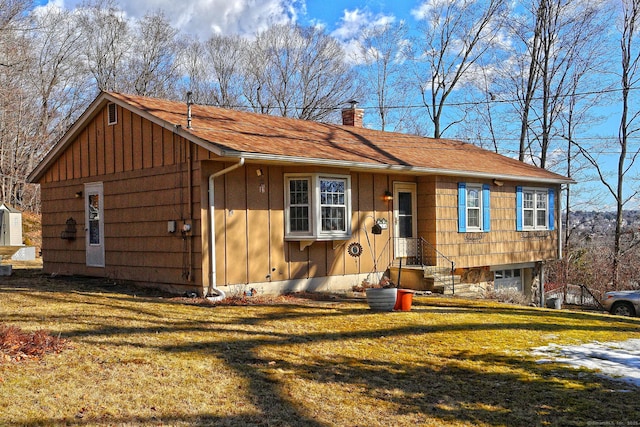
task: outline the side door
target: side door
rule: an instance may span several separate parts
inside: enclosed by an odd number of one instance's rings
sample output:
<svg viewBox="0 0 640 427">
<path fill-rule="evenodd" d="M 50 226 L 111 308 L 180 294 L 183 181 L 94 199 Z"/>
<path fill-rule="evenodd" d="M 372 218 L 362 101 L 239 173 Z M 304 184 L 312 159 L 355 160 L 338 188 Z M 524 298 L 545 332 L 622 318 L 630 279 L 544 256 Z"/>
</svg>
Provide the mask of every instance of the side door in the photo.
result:
<svg viewBox="0 0 640 427">
<path fill-rule="evenodd" d="M 86 247 L 86 265 L 93 267 L 105 267 L 104 232 L 104 209 L 103 182 L 97 183 L 89 183 L 85 184 L 85 225 Z"/>
<path fill-rule="evenodd" d="M 394 229 L 394 254 L 395 258 L 402 258 L 415 257 L 417 252 L 416 248 L 417 226 L 416 187 L 416 183 L 396 182 L 393 187 L 393 207 Z"/>
</svg>

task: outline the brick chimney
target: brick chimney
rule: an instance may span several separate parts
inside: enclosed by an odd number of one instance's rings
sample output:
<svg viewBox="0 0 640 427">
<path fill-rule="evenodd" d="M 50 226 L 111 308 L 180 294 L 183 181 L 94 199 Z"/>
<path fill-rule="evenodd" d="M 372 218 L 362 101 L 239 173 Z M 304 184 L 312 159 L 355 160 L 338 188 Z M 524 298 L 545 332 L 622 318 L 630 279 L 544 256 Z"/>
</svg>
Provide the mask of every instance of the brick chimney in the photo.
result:
<svg viewBox="0 0 640 427">
<path fill-rule="evenodd" d="M 351 106 L 342 110 L 342 115 L 343 125 L 348 126 L 360 127 L 361 128 L 363 127 L 363 123 L 364 109 L 360 109 L 356 108 L 357 101 L 353 100 L 348 102 L 352 105 Z"/>
</svg>

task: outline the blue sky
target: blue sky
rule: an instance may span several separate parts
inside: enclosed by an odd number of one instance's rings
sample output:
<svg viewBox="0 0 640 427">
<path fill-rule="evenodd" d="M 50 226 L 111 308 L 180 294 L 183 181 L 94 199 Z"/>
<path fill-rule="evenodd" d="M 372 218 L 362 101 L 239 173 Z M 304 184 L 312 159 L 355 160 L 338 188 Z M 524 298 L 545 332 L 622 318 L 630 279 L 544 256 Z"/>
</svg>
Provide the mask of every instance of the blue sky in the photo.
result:
<svg viewBox="0 0 640 427">
<path fill-rule="evenodd" d="M 347 22 L 354 26 L 353 19 L 358 19 L 357 24 L 364 28 L 381 16 L 392 16 L 398 19 L 411 19 L 409 12 L 423 2 L 418 0 L 377 0 L 372 1 L 352 0 L 337 1 L 333 0 L 202 0 L 121 0 L 117 3 L 132 18 L 140 18 L 148 11 L 162 9 L 173 22 L 174 26 L 183 32 L 195 34 L 202 39 L 206 39 L 214 32 L 225 34 L 248 34 L 267 27 L 270 22 L 296 21 L 304 25 L 315 24 L 324 25 L 332 33 Z M 70 9 L 78 5 L 81 0 L 53 0 L 49 2 Z M 37 0 L 37 4 L 47 4 L 46 0 Z"/>
</svg>

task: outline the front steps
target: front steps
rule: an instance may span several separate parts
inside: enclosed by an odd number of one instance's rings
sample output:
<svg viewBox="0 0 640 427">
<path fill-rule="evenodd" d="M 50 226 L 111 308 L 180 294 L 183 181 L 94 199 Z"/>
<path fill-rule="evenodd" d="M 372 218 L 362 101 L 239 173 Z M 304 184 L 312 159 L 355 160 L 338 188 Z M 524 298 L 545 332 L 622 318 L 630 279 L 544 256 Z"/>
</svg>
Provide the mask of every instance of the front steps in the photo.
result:
<svg viewBox="0 0 640 427">
<path fill-rule="evenodd" d="M 458 275 L 452 275 L 450 268 L 445 267 L 406 265 L 402 265 L 401 270 L 399 264 L 395 263 L 389 267 L 391 282 L 399 284 L 399 287 L 421 291 L 430 291 L 438 293 L 451 294 L 453 290 L 457 295 L 459 286 L 463 286 L 460 282 L 462 278 Z"/>
</svg>

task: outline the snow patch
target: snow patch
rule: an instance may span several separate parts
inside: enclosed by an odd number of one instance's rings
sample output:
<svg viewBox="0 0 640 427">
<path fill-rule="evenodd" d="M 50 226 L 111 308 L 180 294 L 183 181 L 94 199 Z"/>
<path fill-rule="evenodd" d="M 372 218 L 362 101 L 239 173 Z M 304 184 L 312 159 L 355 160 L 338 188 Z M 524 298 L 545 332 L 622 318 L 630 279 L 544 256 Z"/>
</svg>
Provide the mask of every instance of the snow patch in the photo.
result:
<svg viewBox="0 0 640 427">
<path fill-rule="evenodd" d="M 580 345 L 563 345 L 551 344 L 547 346 L 534 348 L 531 353 L 539 358 L 538 363 L 560 362 L 575 367 L 583 367 L 597 371 L 604 375 L 617 380 L 621 380 L 640 388 L 640 339 L 630 339 L 622 342 L 593 342 Z"/>
</svg>

